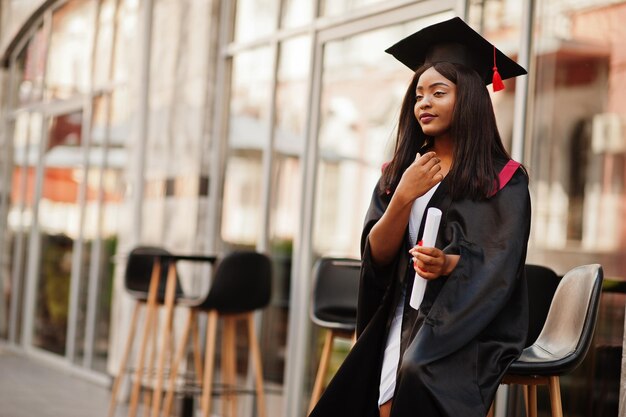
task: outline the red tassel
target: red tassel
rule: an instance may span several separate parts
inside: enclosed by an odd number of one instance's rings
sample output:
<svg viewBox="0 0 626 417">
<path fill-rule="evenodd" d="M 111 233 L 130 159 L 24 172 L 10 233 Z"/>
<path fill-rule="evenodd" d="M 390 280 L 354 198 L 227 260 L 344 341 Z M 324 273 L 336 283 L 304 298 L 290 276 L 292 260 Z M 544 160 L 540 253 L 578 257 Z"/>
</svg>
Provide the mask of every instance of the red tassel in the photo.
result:
<svg viewBox="0 0 626 417">
<path fill-rule="evenodd" d="M 493 47 L 494 59 L 493 74 L 492 81 L 493 91 L 496 92 L 500 91 L 505 89 L 505 87 L 502 80 L 497 68 L 496 63 L 496 50 L 495 46 Z"/>
<path fill-rule="evenodd" d="M 505 89 L 505 87 L 502 80 L 500 75 L 497 69 L 494 65 L 493 70 L 493 77 L 492 79 L 493 91 L 496 92 L 500 91 Z"/>
</svg>

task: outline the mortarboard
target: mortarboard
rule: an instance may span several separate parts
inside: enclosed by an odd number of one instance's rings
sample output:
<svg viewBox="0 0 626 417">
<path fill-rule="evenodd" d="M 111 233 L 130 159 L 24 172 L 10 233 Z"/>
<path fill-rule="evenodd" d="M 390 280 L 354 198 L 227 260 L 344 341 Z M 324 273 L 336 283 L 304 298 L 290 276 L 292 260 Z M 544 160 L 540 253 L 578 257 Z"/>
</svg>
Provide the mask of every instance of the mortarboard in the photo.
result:
<svg viewBox="0 0 626 417">
<path fill-rule="evenodd" d="M 459 16 L 451 19 L 426 27 L 399 41 L 385 51 L 414 71 L 426 62 L 448 62 L 462 64 L 473 69 L 479 74 L 486 84 L 494 83 L 494 91 L 498 91 L 504 88 L 501 80 L 527 74 L 526 70 L 499 50 L 468 25 Z"/>
</svg>

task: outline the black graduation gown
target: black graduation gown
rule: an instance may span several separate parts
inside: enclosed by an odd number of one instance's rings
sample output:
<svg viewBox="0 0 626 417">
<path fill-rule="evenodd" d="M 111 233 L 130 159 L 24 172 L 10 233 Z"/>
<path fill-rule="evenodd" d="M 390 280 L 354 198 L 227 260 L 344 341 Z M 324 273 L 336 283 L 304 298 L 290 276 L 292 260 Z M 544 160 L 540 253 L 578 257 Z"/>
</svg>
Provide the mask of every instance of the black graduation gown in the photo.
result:
<svg viewBox="0 0 626 417">
<path fill-rule="evenodd" d="M 378 417 L 379 382 L 386 340 L 392 315 L 403 285 L 407 296 L 402 328 L 400 360 L 391 417 L 482 417 L 486 415 L 502 377 L 508 367 L 520 354 L 527 334 L 528 320 L 526 285 L 523 273 L 530 227 L 530 201 L 527 175 L 519 168 L 507 185 L 490 198 L 482 201 L 460 200 L 453 202 L 448 192 L 447 179 L 443 181 L 430 200 L 428 207 L 438 207 L 443 213 L 436 246 L 448 253 L 461 255 L 459 261 L 451 275 L 429 280 L 419 312 L 407 305 L 414 277 L 408 243 L 400 249 L 394 261 L 384 268 L 377 268 L 371 261 L 368 240 L 369 231 L 386 210 L 390 196 L 380 196 L 378 188 L 374 191 L 365 222 L 362 238 L 362 264 L 357 325 L 358 340 L 311 413 L 310 417 Z M 418 234 L 423 234 L 424 220 Z"/>
</svg>

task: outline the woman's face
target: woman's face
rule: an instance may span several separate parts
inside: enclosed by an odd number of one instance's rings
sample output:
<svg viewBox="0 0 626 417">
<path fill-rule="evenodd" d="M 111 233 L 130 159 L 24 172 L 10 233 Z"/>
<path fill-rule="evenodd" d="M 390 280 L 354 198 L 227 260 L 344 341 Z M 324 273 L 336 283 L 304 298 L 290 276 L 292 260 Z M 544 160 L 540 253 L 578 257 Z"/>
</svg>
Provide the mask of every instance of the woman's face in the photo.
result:
<svg viewBox="0 0 626 417">
<path fill-rule="evenodd" d="M 419 77 L 416 88 L 416 102 L 414 108 L 414 114 L 425 134 L 436 138 L 447 133 L 451 125 L 453 117 L 453 111 L 456 99 L 456 85 L 436 71 L 434 67 L 428 69 Z"/>
</svg>

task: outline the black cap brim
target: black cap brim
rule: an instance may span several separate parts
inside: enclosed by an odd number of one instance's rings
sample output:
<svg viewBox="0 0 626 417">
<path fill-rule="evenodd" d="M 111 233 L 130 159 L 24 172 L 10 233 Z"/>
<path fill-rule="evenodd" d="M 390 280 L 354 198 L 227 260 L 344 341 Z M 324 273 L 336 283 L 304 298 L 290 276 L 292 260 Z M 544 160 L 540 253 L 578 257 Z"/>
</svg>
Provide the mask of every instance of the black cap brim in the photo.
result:
<svg viewBox="0 0 626 417">
<path fill-rule="evenodd" d="M 486 85 L 491 83 L 494 64 L 494 49 L 495 51 L 495 62 L 502 80 L 526 74 L 526 70 L 495 47 L 467 24 L 460 17 L 456 17 L 427 27 L 399 41 L 385 51 L 414 71 L 427 62 L 439 62 L 443 61 L 462 64 L 474 69 L 484 80 Z"/>
</svg>

